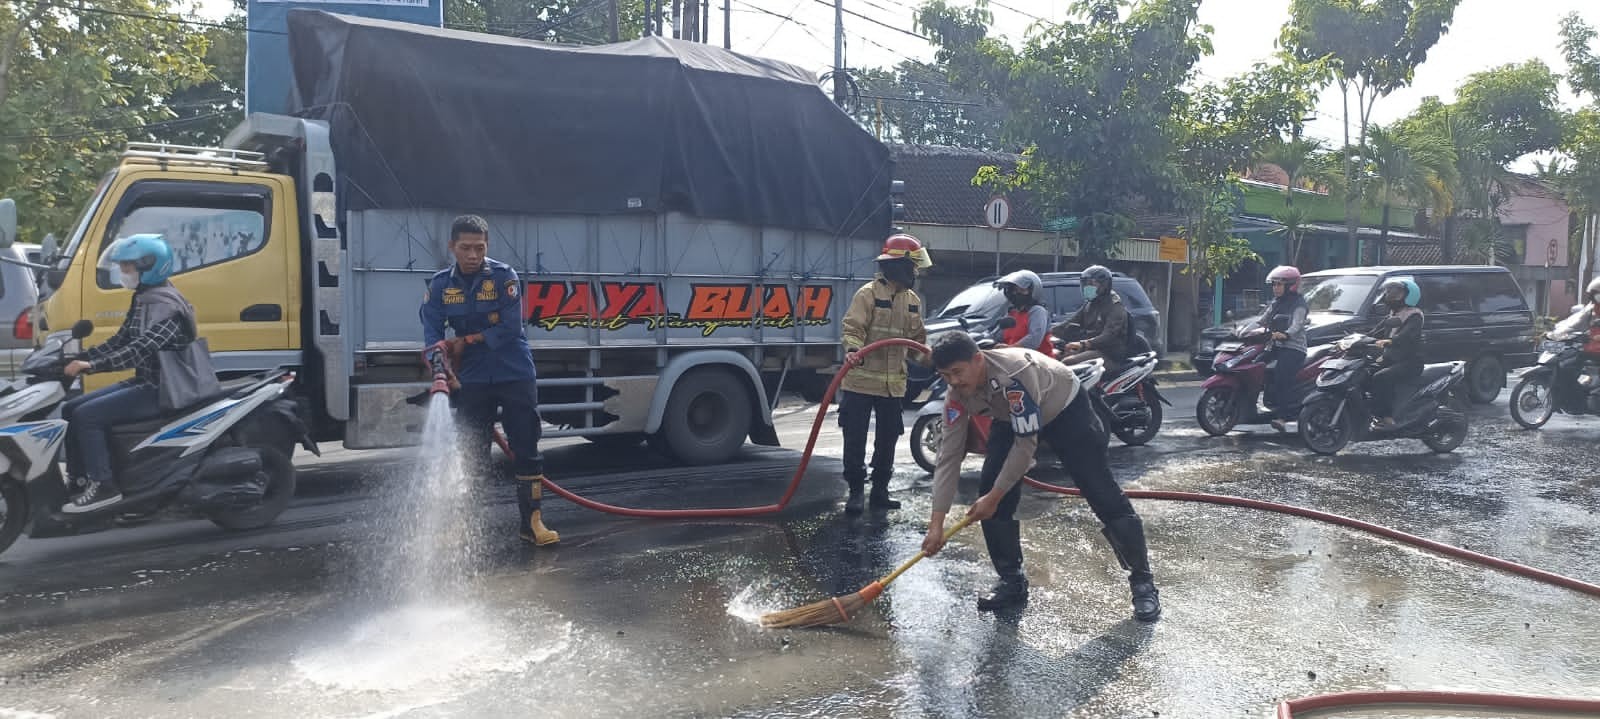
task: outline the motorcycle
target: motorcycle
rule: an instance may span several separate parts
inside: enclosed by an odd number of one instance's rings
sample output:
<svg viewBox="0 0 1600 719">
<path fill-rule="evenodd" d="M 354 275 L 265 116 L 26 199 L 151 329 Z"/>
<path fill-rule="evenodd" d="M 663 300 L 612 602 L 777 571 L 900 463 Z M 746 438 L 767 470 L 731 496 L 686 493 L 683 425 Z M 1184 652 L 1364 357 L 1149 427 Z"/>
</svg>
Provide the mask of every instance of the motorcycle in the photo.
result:
<svg viewBox="0 0 1600 719">
<path fill-rule="evenodd" d="M 1237 426 L 1266 424 L 1275 418 L 1274 413 L 1262 413 L 1257 406 L 1267 382 L 1268 372 L 1274 361 L 1270 359 L 1277 345 L 1270 334 L 1287 329 L 1289 317 L 1278 315 L 1273 318 L 1271 327 L 1258 327 L 1242 332 L 1231 341 L 1217 345 L 1212 367 L 1214 373 L 1201 384 L 1203 392 L 1196 406 L 1196 419 L 1203 431 L 1212 436 L 1224 436 Z M 1323 364 L 1330 357 L 1331 345 L 1325 345 L 1308 351 L 1304 364 L 1296 375 L 1296 382 L 1289 402 L 1298 410 L 1299 406 L 1315 387 Z"/>
<path fill-rule="evenodd" d="M 911 453 L 916 463 L 930 474 L 935 469 L 944 426 L 945 395 L 948 385 L 939 377 L 929 389 L 930 399 L 919 411 L 914 421 L 910 435 Z M 1080 383 L 1080 391 L 1088 391 L 1098 385 L 1103 375 L 1105 366 L 1102 360 L 1097 359 L 1070 367 Z M 986 453 L 987 439 L 992 418 L 974 415 L 971 420 L 976 431 L 968 433 L 968 454 L 982 455 Z"/>
<path fill-rule="evenodd" d="M 1163 420 L 1163 405 L 1173 406 L 1159 391 L 1154 375 L 1159 359 L 1147 340 L 1139 332 L 1131 332 L 1129 348 L 1131 356 L 1111 370 L 1111 376 L 1090 391 L 1092 404 L 1109 430 L 1126 446 L 1142 446 L 1152 440 L 1158 433 Z M 1069 325 L 1068 337 L 1055 337 L 1056 357 L 1068 357 L 1065 345 L 1072 337 L 1081 337 L 1081 330 L 1074 325 Z"/>
<path fill-rule="evenodd" d="M 109 528 L 117 516 L 149 516 L 172 505 L 193 512 L 228 530 L 247 530 L 269 525 L 285 509 L 295 493 L 296 475 L 290 457 L 296 443 L 319 455 L 295 411 L 294 401 L 282 397 L 295 376 L 283 370 L 272 370 L 225 384 L 221 393 L 150 420 L 116 426 L 113 430 L 113 470 L 125 499 L 112 506 L 80 515 L 60 512 L 73 491 L 56 461 L 69 427 L 58 411 L 74 381 L 64 375 L 65 366 L 81 351 L 81 340 L 93 331 L 92 323 L 83 319 L 68 332 L 52 333 L 21 365 L 22 378 L 0 388 L 0 553 L 9 547 L 26 529 L 31 538 L 59 537 Z"/>
<path fill-rule="evenodd" d="M 1376 369 L 1376 356 L 1381 353 L 1372 337 L 1353 333 L 1337 342 L 1322 365 L 1316 389 L 1303 403 L 1298 422 L 1299 434 L 1309 449 L 1319 454 L 1333 455 L 1352 442 L 1416 438 L 1437 454 L 1452 452 L 1464 441 L 1468 430 L 1468 405 L 1463 386 L 1466 363 L 1459 361 L 1425 366 L 1420 377 L 1397 386 L 1393 426 L 1373 427 L 1367 384 Z"/>
<path fill-rule="evenodd" d="M 1510 396 L 1510 408 L 1513 419 L 1524 428 L 1537 429 L 1546 424 L 1557 410 L 1570 415 L 1600 414 L 1600 366 L 1594 359 L 1600 352 L 1600 339 L 1593 339 L 1589 331 L 1590 313 L 1581 311 L 1559 324 L 1546 335 L 1537 364 L 1525 372 Z"/>
</svg>

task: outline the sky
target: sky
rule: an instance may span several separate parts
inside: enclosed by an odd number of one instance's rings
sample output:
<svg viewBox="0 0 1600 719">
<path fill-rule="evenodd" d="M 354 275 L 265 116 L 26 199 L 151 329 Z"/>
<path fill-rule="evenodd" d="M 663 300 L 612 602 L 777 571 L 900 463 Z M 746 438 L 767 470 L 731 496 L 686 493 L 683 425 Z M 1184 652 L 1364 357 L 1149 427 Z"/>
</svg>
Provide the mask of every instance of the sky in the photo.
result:
<svg viewBox="0 0 1600 719">
<path fill-rule="evenodd" d="M 1559 54 L 1558 20 L 1572 11 L 1600 27 L 1600 0 L 1462 0 L 1449 30 L 1416 73 L 1413 84 L 1378 101 L 1371 119 L 1382 125 L 1404 116 L 1428 95 L 1451 99 L 1457 86 L 1471 73 L 1537 57 L 1560 73 L 1567 69 Z M 723 35 L 722 2 L 732 1 L 733 50 L 785 60 L 820 73 L 832 66 L 833 0 L 709 0 L 714 3 L 710 37 L 719 42 Z M 1247 71 L 1254 63 L 1271 60 L 1291 0 L 1203 0 L 1199 20 L 1213 28 L 1214 54 L 1200 61 L 1198 71 L 1201 81 L 1221 79 Z M 911 35 L 913 9 L 920 0 L 844 0 L 845 10 L 872 18 L 845 15 L 846 65 L 853 67 L 883 67 L 907 58 L 930 60 L 934 50 L 927 42 Z M 990 0 L 995 22 L 992 34 L 1020 41 L 1036 18 L 1057 20 L 1066 19 L 1071 0 Z M 1339 91 L 1331 86 L 1320 96 L 1316 119 L 1307 126 L 1307 135 L 1342 142 L 1343 117 Z M 202 14 L 219 16 L 227 12 L 231 0 L 201 0 Z M 1563 84 L 1563 100 L 1571 107 L 1577 103 Z M 1532 162 L 1525 158 L 1517 169 L 1528 169 Z"/>
</svg>

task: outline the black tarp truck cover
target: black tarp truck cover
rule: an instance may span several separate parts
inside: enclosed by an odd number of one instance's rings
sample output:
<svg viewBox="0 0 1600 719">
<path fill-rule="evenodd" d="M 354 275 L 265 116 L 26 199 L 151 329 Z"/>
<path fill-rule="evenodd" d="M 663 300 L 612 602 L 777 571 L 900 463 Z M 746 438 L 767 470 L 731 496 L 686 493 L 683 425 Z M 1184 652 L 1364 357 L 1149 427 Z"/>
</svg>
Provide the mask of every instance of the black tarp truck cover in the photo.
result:
<svg viewBox="0 0 1600 719">
<path fill-rule="evenodd" d="M 429 208 L 495 213 L 600 214 L 678 211 L 701 217 L 875 239 L 889 232 L 892 165 L 886 148 L 831 102 L 809 74 L 796 66 L 695 43 L 654 37 L 603 46 L 576 47 L 296 9 L 288 17 L 294 92 L 289 104 L 295 114 L 329 122 L 347 210 Z"/>
</svg>

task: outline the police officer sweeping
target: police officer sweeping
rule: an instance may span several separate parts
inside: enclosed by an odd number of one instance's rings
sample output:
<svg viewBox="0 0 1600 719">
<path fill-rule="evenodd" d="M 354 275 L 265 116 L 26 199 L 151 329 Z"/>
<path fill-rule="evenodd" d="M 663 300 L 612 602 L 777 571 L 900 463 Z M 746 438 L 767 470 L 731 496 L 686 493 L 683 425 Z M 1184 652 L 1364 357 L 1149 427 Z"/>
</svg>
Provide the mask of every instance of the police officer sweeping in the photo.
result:
<svg viewBox="0 0 1600 719">
<path fill-rule="evenodd" d="M 1150 567 L 1142 522 L 1110 471 L 1107 452 L 1108 435 L 1079 386 L 1075 374 L 1066 366 L 1026 347 L 981 350 L 965 332 L 954 331 L 940 336 L 932 349 L 933 364 L 948 384 L 945 421 L 933 482 L 933 508 L 923 550 L 930 557 L 942 549 L 946 514 L 954 501 L 974 415 L 992 418 L 980 483 L 980 495 L 967 513 L 980 521 L 986 545 L 999 579 L 992 592 L 978 600 L 978 609 L 990 611 L 1026 603 L 1029 589 L 1024 571 L 1019 521 L 1014 517 L 1020 499 L 1023 475 L 1032 466 L 1039 440 L 1046 442 L 1059 457 L 1098 519 L 1122 566 L 1128 571 L 1135 618 L 1146 622 L 1158 619 L 1162 610 Z"/>
<path fill-rule="evenodd" d="M 848 362 L 856 365 L 841 384 L 838 416 L 843 435 L 844 478 L 850 489 L 844 511 L 851 514 L 863 512 L 863 488 L 867 478 L 866 447 L 869 425 L 876 414 L 876 435 L 872 457 L 870 506 L 875 509 L 895 509 L 901 505 L 889 497 L 888 484 L 892 475 L 899 436 L 903 433 L 902 399 L 907 389 L 906 347 L 889 347 L 865 356 L 858 352 L 864 346 L 884 339 L 901 338 L 926 343 L 926 334 L 921 315 L 921 300 L 913 290 L 917 272 L 932 265 L 927 249 L 912 235 L 897 234 L 887 238 L 877 260 L 879 275 L 858 290 L 844 316 L 842 338 Z"/>
<path fill-rule="evenodd" d="M 525 333 L 518 275 L 509 266 L 488 258 L 489 228 L 484 218 L 467 214 L 452 221 L 448 247 L 455 261 L 452 267 L 434 274 L 429 283 L 420 312 L 426 346 L 445 348 L 453 359 L 459 387 L 451 394 L 466 429 L 469 456 L 484 467 L 494 422 L 499 419 L 513 455 L 520 515 L 519 537 L 540 547 L 557 543 L 560 535 L 543 524 L 541 506 L 543 464 L 538 445 L 541 435 L 541 420 L 538 412 L 535 368 Z M 454 337 L 445 339 L 446 326 L 454 331 Z"/>
</svg>

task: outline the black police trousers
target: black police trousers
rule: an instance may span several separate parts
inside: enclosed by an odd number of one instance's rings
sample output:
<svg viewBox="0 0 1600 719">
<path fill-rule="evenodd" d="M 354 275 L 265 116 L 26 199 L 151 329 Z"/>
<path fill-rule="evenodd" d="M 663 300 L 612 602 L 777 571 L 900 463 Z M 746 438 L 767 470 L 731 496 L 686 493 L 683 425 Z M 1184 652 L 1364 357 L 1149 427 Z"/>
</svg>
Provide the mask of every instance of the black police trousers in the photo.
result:
<svg viewBox="0 0 1600 719">
<path fill-rule="evenodd" d="M 1120 538 L 1126 535 L 1126 545 L 1132 545 L 1129 560 L 1135 580 L 1150 581 L 1148 560 L 1144 549 L 1142 523 L 1128 498 L 1116 482 L 1110 469 L 1108 451 L 1109 435 L 1083 391 L 1079 393 L 1063 411 L 1040 431 L 1041 442 L 1050 446 L 1096 516 L 1111 534 Z M 1009 579 L 1008 574 L 1020 574 L 1022 553 L 1016 512 L 1024 485 L 1020 481 L 1003 497 L 993 518 L 982 522 L 988 550 L 1002 579 Z M 992 424 L 980 480 L 980 496 L 992 490 L 1015 439 L 1011 425 L 1002 416 Z"/>
</svg>

